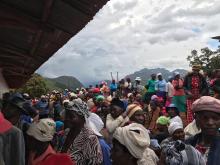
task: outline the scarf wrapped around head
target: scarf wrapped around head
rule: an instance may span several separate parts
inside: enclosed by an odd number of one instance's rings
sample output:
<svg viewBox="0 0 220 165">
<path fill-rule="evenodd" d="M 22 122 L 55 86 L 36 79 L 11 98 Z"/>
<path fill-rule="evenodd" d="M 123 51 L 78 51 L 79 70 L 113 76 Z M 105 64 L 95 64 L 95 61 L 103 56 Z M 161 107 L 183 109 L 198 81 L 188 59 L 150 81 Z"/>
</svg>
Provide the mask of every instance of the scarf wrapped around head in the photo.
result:
<svg viewBox="0 0 220 165">
<path fill-rule="evenodd" d="M 91 128 L 96 135 L 98 136 L 102 136 L 103 135 L 99 132 L 103 129 L 104 125 L 104 124 L 102 120 L 97 114 L 93 113 L 90 112 L 89 115 L 86 125 L 87 125 L 87 127 Z"/>
<path fill-rule="evenodd" d="M 78 115 L 86 117 L 85 118 L 85 119 L 89 117 L 89 109 L 86 103 L 80 99 L 78 99 L 80 98 L 76 99 L 72 101 L 69 102 L 67 108 L 66 106 L 66 110 L 70 110 L 75 111 Z"/>
<path fill-rule="evenodd" d="M 149 147 L 150 143 L 150 139 L 149 135 L 147 131 L 141 124 L 133 123 L 129 125 L 124 127 L 118 127 L 115 132 L 114 131 L 113 137 L 117 140 L 123 145 L 127 148 L 132 155 L 133 156 L 138 159 L 142 159 L 144 151 Z"/>
<path fill-rule="evenodd" d="M 170 122 L 170 119 L 168 117 L 164 116 L 160 116 L 157 120 L 156 122 L 157 124 L 166 125 L 168 126 Z"/>
</svg>

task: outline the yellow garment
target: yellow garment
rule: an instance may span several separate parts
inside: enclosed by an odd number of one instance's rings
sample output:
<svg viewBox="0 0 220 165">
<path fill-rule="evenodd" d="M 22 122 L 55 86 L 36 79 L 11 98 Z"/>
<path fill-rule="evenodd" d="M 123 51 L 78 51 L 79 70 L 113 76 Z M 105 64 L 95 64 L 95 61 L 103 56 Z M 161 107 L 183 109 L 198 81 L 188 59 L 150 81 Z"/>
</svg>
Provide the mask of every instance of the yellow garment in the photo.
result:
<svg viewBox="0 0 220 165">
<path fill-rule="evenodd" d="M 127 116 L 125 119 L 121 116 L 117 117 L 119 118 L 114 119 L 111 115 L 112 114 L 108 114 L 107 116 L 106 123 L 106 127 L 109 132 L 110 133 L 114 133 L 115 129 L 118 127 L 122 126 L 122 124 L 129 121 L 129 119 Z"/>
<path fill-rule="evenodd" d="M 196 127 L 196 123 L 195 118 L 191 123 L 186 126 L 184 130 L 185 134 L 185 137 L 186 139 L 195 135 L 201 132 L 201 129 L 198 129 L 197 125 Z"/>
</svg>

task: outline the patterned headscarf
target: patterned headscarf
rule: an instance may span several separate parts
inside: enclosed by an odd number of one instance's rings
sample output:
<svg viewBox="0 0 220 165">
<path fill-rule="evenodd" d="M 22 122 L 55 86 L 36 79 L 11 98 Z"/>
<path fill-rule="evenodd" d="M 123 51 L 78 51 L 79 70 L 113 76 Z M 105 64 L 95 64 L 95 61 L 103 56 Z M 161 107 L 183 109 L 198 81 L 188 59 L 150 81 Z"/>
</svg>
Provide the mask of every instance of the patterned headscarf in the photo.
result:
<svg viewBox="0 0 220 165">
<path fill-rule="evenodd" d="M 66 106 L 66 110 L 75 111 L 78 115 L 83 116 L 86 118 L 90 117 L 89 116 L 89 109 L 86 103 L 80 99 L 79 98 L 72 101 L 69 102 L 67 108 Z"/>
</svg>

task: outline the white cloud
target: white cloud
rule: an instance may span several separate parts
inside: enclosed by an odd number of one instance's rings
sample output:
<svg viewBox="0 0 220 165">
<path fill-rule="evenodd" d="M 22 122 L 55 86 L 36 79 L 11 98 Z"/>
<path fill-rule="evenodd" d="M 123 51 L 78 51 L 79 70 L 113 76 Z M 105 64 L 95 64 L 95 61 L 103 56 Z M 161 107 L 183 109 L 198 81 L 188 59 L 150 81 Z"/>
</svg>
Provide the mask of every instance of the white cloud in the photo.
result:
<svg viewBox="0 0 220 165">
<path fill-rule="evenodd" d="M 119 72 L 120 77 L 124 76 L 145 67 L 151 68 L 164 67 L 168 69 L 183 68 L 188 68 L 188 63 L 186 60 L 187 55 L 189 55 L 192 49 L 199 49 L 208 46 L 210 37 L 220 34 L 220 26 L 218 23 L 220 20 L 220 1 L 218 0 L 154 0 L 149 1 L 143 0 L 111 0 L 103 8 L 85 28 L 75 36 L 37 71 L 45 76 L 53 77 L 63 75 L 72 75 L 84 82 L 106 79 L 110 79 L 110 72 Z"/>
</svg>

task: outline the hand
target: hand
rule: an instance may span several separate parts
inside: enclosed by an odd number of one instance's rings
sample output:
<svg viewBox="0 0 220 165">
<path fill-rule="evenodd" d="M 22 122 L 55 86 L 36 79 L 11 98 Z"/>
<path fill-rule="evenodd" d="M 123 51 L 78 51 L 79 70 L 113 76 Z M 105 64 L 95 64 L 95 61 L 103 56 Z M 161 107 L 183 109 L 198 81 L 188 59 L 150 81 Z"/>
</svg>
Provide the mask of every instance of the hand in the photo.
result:
<svg viewBox="0 0 220 165">
<path fill-rule="evenodd" d="M 123 112 L 121 116 L 124 118 L 128 117 L 127 116 L 127 112 L 125 110 L 124 114 Z"/>
</svg>

